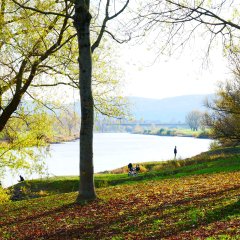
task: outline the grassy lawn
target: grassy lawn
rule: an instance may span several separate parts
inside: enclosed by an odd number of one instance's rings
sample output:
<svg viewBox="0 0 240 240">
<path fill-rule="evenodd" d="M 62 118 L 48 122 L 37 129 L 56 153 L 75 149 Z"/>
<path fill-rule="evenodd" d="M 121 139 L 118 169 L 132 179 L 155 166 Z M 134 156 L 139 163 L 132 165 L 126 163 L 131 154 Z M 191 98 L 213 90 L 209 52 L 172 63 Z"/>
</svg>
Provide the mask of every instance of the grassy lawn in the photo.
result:
<svg viewBox="0 0 240 240">
<path fill-rule="evenodd" d="M 114 174 L 96 174 L 96 182 L 98 199 L 88 203 L 76 204 L 75 200 L 77 196 L 78 177 L 60 177 L 41 180 L 27 181 L 17 185 L 24 193 L 23 198 L 31 196 L 39 198 L 11 202 L 0 206 L 0 239 L 141 239 L 240 239 L 240 156 L 237 150 L 227 150 L 221 152 L 217 151 L 199 155 L 190 159 L 161 163 L 155 162 L 143 164 L 144 168 L 149 171 L 140 174 L 136 177 L 128 177 L 126 173 Z"/>
</svg>

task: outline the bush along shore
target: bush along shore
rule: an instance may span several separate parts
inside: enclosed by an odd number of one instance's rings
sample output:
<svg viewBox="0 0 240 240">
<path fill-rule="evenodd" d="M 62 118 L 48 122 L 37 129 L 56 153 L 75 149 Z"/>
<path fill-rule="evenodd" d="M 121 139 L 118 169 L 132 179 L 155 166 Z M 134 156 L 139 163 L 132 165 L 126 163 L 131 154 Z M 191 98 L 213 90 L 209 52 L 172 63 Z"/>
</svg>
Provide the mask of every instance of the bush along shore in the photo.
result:
<svg viewBox="0 0 240 240">
<path fill-rule="evenodd" d="M 190 129 L 171 128 L 162 128 L 157 130 L 156 129 L 150 130 L 143 130 L 133 131 L 133 133 L 138 134 L 154 135 L 163 136 L 170 136 L 187 137 L 205 138 L 207 139 L 211 138 L 210 130 L 200 130 L 194 131 Z"/>
<path fill-rule="evenodd" d="M 9 188 L 13 200 L 0 205 L 0 239 L 141 239 L 240 239 L 240 147 L 220 149 L 207 152 L 188 159 L 162 162 L 150 162 L 140 164 L 140 173 L 133 177 L 128 176 L 126 167 L 120 168 L 113 171 L 95 175 L 95 182 L 98 199 L 90 202 L 75 203 L 79 181 L 79 177 L 59 177 L 25 181 Z"/>
</svg>

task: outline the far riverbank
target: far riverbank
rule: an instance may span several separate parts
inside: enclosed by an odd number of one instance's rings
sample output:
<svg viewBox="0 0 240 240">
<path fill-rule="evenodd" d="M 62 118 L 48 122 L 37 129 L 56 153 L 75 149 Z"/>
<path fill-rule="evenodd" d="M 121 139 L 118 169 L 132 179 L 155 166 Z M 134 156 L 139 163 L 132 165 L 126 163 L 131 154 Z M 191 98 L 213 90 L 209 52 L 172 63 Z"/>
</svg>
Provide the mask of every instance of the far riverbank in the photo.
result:
<svg viewBox="0 0 240 240">
<path fill-rule="evenodd" d="M 183 129 L 175 128 L 171 129 L 167 128 L 163 128 L 159 129 L 147 130 L 140 131 L 136 131 L 132 133 L 138 134 L 149 135 L 161 136 L 176 137 L 190 137 L 204 139 L 211 139 L 209 130 L 202 130 L 194 131 L 190 129 Z"/>
</svg>

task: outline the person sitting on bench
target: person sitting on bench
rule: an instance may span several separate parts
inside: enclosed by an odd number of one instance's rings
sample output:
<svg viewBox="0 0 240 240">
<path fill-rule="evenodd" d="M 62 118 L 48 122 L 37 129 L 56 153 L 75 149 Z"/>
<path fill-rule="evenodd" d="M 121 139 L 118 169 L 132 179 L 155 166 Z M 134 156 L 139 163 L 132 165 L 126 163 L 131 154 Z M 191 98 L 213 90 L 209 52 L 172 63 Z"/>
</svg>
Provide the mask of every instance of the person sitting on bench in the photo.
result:
<svg viewBox="0 0 240 240">
<path fill-rule="evenodd" d="M 129 163 L 128 166 L 129 171 L 133 171 L 133 167 L 132 163 Z"/>
</svg>

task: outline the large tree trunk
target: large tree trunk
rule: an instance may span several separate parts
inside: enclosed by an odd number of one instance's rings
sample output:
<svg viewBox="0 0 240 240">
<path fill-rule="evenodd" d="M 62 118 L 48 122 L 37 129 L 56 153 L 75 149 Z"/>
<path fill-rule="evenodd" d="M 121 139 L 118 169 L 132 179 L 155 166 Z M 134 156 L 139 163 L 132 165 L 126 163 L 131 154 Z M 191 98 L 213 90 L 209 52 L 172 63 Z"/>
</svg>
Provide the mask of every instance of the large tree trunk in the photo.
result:
<svg viewBox="0 0 240 240">
<path fill-rule="evenodd" d="M 2 113 L 1 112 L 0 119 L 0 133 L 3 130 L 10 118 L 17 108 L 20 102 L 21 98 L 21 96 L 17 96 L 17 98 L 16 96 Z"/>
<path fill-rule="evenodd" d="M 79 194 L 77 200 L 78 201 L 82 199 L 95 199 L 96 195 L 94 185 L 94 180 L 93 175 L 94 171 L 93 166 L 93 122 L 94 116 L 93 107 L 92 84 L 92 58 L 91 54 L 90 31 L 90 26 L 91 16 L 89 12 L 89 0 L 76 0 L 75 4 L 75 8 L 74 25 L 76 29 L 78 38 L 79 56 L 79 70 L 80 74 L 79 79 L 80 88 L 81 110 L 81 119 L 80 142 L 80 181 Z"/>
</svg>

